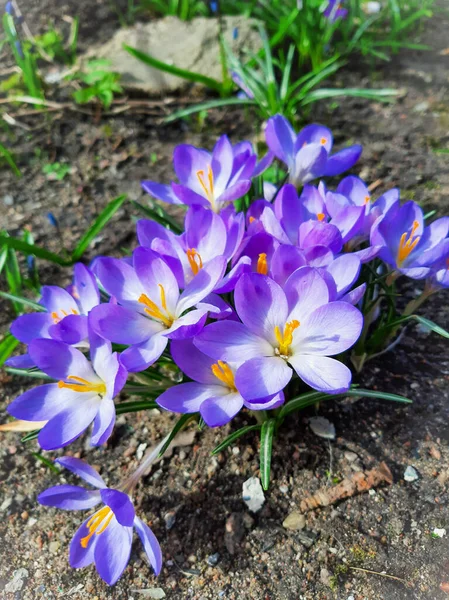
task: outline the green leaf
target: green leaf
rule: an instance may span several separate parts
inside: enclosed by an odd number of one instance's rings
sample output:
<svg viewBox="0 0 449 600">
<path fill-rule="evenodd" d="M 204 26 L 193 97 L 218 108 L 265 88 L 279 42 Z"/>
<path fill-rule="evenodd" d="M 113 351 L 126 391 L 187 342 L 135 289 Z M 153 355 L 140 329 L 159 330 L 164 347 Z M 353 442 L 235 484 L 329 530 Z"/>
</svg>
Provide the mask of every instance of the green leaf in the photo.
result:
<svg viewBox="0 0 449 600">
<path fill-rule="evenodd" d="M 20 439 L 22 443 L 26 443 L 33 440 L 37 438 L 41 430 L 39 429 L 37 429 L 33 431 L 28 433 Z"/>
<path fill-rule="evenodd" d="M 4 156 L 3 157 L 11 169 L 17 177 L 21 177 L 22 175 L 20 170 L 16 164 L 14 160 L 14 158 L 11 152 L 2 144 L 0 144 L 0 156 Z"/>
<path fill-rule="evenodd" d="M 201 111 L 235 105 L 258 105 L 254 100 L 243 98 L 228 98 L 226 99 L 218 99 L 197 104 L 193 106 L 176 111 L 164 119 L 163 123 L 169 123 Z"/>
<path fill-rule="evenodd" d="M 152 67 L 193 82 L 201 84 L 217 92 L 222 92 L 224 86 L 217 80 L 195 72 L 189 71 L 161 61 L 150 55 L 124 44 L 123 47 L 127 52 L 142 62 Z"/>
<path fill-rule="evenodd" d="M 192 420 L 196 418 L 196 413 L 191 414 L 183 414 L 178 420 L 169 435 L 165 443 L 161 449 L 158 456 L 159 458 L 163 456 L 169 446 L 177 434 L 179 432 Z"/>
<path fill-rule="evenodd" d="M 413 402 L 406 397 L 391 393 L 381 391 L 364 389 L 362 388 L 358 388 L 356 389 L 351 389 L 346 392 L 336 395 L 332 396 L 333 398 L 356 397 L 361 397 L 372 398 L 410 404 Z"/>
<path fill-rule="evenodd" d="M 8 332 L 0 343 L 0 365 L 1 367 L 10 356 L 19 343 L 19 341 Z"/>
<path fill-rule="evenodd" d="M 50 381 L 54 381 L 54 379 L 50 377 L 41 371 L 36 369 L 36 370 L 21 369 L 17 368 L 9 367 L 5 367 L 5 371 L 11 374 L 31 378 Z"/>
<path fill-rule="evenodd" d="M 260 452 L 260 469 L 261 481 L 263 489 L 267 490 L 269 486 L 271 469 L 271 463 L 273 439 L 276 423 L 276 419 L 269 419 L 263 423 L 261 429 Z"/>
<path fill-rule="evenodd" d="M 150 219 L 155 221 L 160 224 L 174 232 L 174 233 L 179 234 L 183 231 L 182 227 L 173 219 L 168 214 L 162 207 L 158 205 L 154 205 L 154 208 L 147 207 L 141 204 L 136 201 L 131 200 L 131 204 L 140 212 Z"/>
<path fill-rule="evenodd" d="M 211 454 L 215 455 L 221 452 L 238 439 L 251 431 L 255 431 L 260 429 L 262 425 L 249 425 L 251 426 L 246 426 L 232 433 L 228 436 L 219 444 L 213 449 Z"/>
<path fill-rule="evenodd" d="M 23 252 L 29 255 L 33 255 L 40 258 L 62 266 L 70 266 L 72 262 L 66 260 L 60 256 L 35 245 L 28 244 L 16 238 L 7 236 L 0 234 L 0 246 L 6 246 Z"/>
<path fill-rule="evenodd" d="M 41 312 L 45 312 L 45 308 L 41 305 L 33 301 L 14 294 L 9 293 L 0 291 L 0 297 L 32 308 L 37 311 Z"/>
<path fill-rule="evenodd" d="M 420 315 L 412 315 L 409 317 L 416 320 L 423 326 L 445 338 L 449 339 L 449 332 L 444 329 L 440 326 L 432 321 Z"/>
<path fill-rule="evenodd" d="M 91 242 L 101 231 L 112 217 L 122 205 L 125 200 L 128 197 L 124 194 L 111 201 L 103 210 L 89 229 L 84 234 L 72 254 L 72 261 L 75 262 L 79 260 Z"/>
<path fill-rule="evenodd" d="M 120 403 L 116 405 L 116 413 L 117 415 L 121 414 L 125 414 L 131 412 L 137 412 L 143 410 L 148 410 L 160 407 L 154 400 L 146 400 L 148 401 L 130 402 L 126 402 Z"/>
<path fill-rule="evenodd" d="M 53 462 L 38 452 L 33 452 L 32 455 L 43 464 L 52 471 L 59 474 L 60 470 L 57 468 Z"/>
</svg>

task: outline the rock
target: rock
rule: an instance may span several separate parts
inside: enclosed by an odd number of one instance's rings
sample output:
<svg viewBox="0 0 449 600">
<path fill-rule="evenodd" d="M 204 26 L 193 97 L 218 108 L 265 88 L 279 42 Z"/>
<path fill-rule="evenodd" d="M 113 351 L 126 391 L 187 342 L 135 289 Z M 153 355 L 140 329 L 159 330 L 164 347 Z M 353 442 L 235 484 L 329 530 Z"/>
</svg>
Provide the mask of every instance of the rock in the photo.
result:
<svg viewBox="0 0 449 600">
<path fill-rule="evenodd" d="M 217 552 L 207 557 L 207 564 L 212 567 L 217 565 L 219 561 L 220 557 L 220 554 Z"/>
<path fill-rule="evenodd" d="M 8 194 L 6 194 L 3 198 L 3 203 L 7 206 L 12 206 L 14 203 L 14 199 L 12 195 Z"/>
<path fill-rule="evenodd" d="M 4 591 L 10 593 L 14 593 L 22 590 L 26 580 L 29 576 L 29 572 L 24 568 L 19 568 L 13 572 L 13 579 L 5 585 Z"/>
<path fill-rule="evenodd" d="M 330 587 L 331 585 L 331 575 L 329 571 L 325 568 L 320 569 L 320 579 L 322 584 L 327 586 Z"/>
<path fill-rule="evenodd" d="M 172 15 L 161 19 L 153 20 L 147 23 L 138 23 L 132 27 L 119 29 L 111 39 L 104 44 L 91 48 L 81 59 L 85 61 L 94 57 L 108 59 L 110 63 L 110 70 L 121 75 L 120 83 L 124 88 L 140 90 L 152 94 L 160 94 L 168 91 L 173 92 L 186 87 L 191 83 L 186 80 L 151 67 L 138 60 L 122 48 L 124 44 L 149 54 L 160 61 L 222 81 L 223 76 L 218 38 L 219 30 L 219 19 L 202 17 L 183 22 Z M 256 20 L 241 16 L 222 16 L 224 38 L 234 53 L 239 54 L 243 48 L 255 53 L 262 47 L 260 37 L 255 28 Z M 233 32 L 236 27 L 239 31 L 238 39 L 233 39 Z"/>
<path fill-rule="evenodd" d="M 255 513 L 259 511 L 262 507 L 265 501 L 265 497 L 259 478 L 251 477 L 243 483 L 242 490 L 242 496 L 243 500 L 248 507 L 250 511 Z"/>
<path fill-rule="evenodd" d="M 413 482 L 419 479 L 419 477 L 418 473 L 414 467 L 410 466 L 408 466 L 405 471 L 404 474 L 404 480 L 408 482 Z"/>
<path fill-rule="evenodd" d="M 299 530 L 304 529 L 306 522 L 305 516 L 298 511 L 294 511 L 288 515 L 286 519 L 284 520 L 282 524 L 285 529 L 296 531 Z"/>
<path fill-rule="evenodd" d="M 174 511 L 170 511 L 164 515 L 164 519 L 166 527 L 168 531 L 172 529 L 176 522 L 176 512 Z"/>
<path fill-rule="evenodd" d="M 49 551 L 52 553 L 57 553 L 60 547 L 60 542 L 56 541 L 52 541 L 49 545 Z"/>
<path fill-rule="evenodd" d="M 446 529 L 444 528 L 434 528 L 432 534 L 433 537 L 443 538 L 446 534 Z"/>
<path fill-rule="evenodd" d="M 426 112 L 429 108 L 429 102 L 425 101 L 424 101 L 417 104 L 413 107 L 413 111 L 416 112 Z"/>
<path fill-rule="evenodd" d="M 147 588 L 145 589 L 136 589 L 130 590 L 134 593 L 140 594 L 142 596 L 146 598 L 150 598 L 154 600 L 161 600 L 167 596 L 162 588 Z"/>
<path fill-rule="evenodd" d="M 322 438 L 332 440 L 336 438 L 335 426 L 327 419 L 323 417 L 313 417 L 309 419 L 309 425 L 314 434 Z"/>
<path fill-rule="evenodd" d="M 310 548 L 315 542 L 317 540 L 318 536 L 317 534 L 311 531 L 303 530 L 305 531 L 298 531 L 297 534 L 296 534 L 299 540 L 306 548 Z"/>
<path fill-rule="evenodd" d="M 358 459 L 358 455 L 355 453 L 351 451 L 345 451 L 344 456 L 348 462 L 353 462 Z"/>
<path fill-rule="evenodd" d="M 236 552 L 238 544 L 241 542 L 245 533 L 244 523 L 244 519 L 240 513 L 232 513 L 226 522 L 224 539 L 225 545 L 228 551 L 233 556 Z"/>
</svg>

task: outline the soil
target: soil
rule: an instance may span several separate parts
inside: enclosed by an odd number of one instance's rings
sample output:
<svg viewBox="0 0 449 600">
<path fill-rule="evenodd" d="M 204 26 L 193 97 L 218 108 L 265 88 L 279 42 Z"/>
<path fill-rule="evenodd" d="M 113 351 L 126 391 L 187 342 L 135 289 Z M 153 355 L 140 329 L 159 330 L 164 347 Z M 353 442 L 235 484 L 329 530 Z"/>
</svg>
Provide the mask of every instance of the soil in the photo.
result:
<svg viewBox="0 0 449 600">
<path fill-rule="evenodd" d="M 155 588 L 161 588 L 170 600 L 293 600 L 443 600 L 448 597 L 449 582 L 449 353 L 446 339 L 412 327 L 392 352 L 369 362 L 358 380 L 364 387 L 402 394 L 414 401 L 408 406 L 371 400 L 330 403 L 291 417 L 279 434 L 274 447 L 272 480 L 262 511 L 252 515 L 242 500 L 242 483 L 258 473 L 258 440 L 249 435 L 215 458 L 209 453 L 228 433 L 251 420 L 245 413 L 220 430 L 195 431 L 195 440 L 159 462 L 138 487 L 134 499 L 137 512 L 151 525 L 163 548 L 164 566 L 160 577 L 154 579 L 138 541 L 135 545 L 130 564 L 116 586 L 108 589 L 91 567 L 81 571 L 70 570 L 67 559 L 68 542 L 85 515 L 48 509 L 35 503 L 38 492 L 59 482 L 78 483 L 70 474 L 56 475 L 34 457 L 36 441 L 22 446 L 16 434 L 2 434 L 0 441 L 1 463 L 0 530 L 1 541 L 0 592 L 5 599 L 72 598 L 125 599 L 156 598 Z M 219 134 L 226 130 L 234 141 L 254 135 L 253 124 L 237 111 L 212 112 L 205 128 L 183 125 L 160 127 L 152 116 L 129 113 L 96 119 L 80 113 L 65 113 L 56 118 L 26 117 L 20 122 L 31 130 L 14 127 L 1 137 L 12 145 L 24 177 L 18 180 L 4 167 L 0 183 L 0 226 L 15 235 L 28 226 L 39 244 L 56 252 L 73 246 L 105 203 L 122 193 L 145 204 L 139 182 L 144 177 L 167 182 L 172 175 L 171 156 L 174 146 L 183 141 L 210 148 Z M 371 182 L 380 180 L 377 192 L 399 185 L 404 199 L 413 199 L 444 214 L 449 204 L 449 158 L 434 151 L 449 147 L 448 54 L 442 52 L 447 46 L 448 13 L 439 10 L 420 37 L 433 48 L 427 52 L 402 51 L 392 62 L 372 70 L 355 64 L 340 75 L 338 85 L 392 87 L 402 90 L 401 97 L 391 106 L 347 98 L 337 104 L 317 106 L 308 118 L 332 127 L 337 144 L 363 143 L 365 152 L 353 171 Z M 110 485 L 116 485 L 135 469 L 144 453 L 172 427 L 174 418 L 156 411 L 122 415 L 107 446 L 92 450 L 84 439 L 67 449 L 97 467 Z M 109 2 L 27 1 L 20 5 L 35 34 L 46 25 L 48 17 L 81 14 L 80 48 L 107 38 L 119 24 Z M 384 460 L 392 471 L 394 483 L 305 514 L 305 527 L 297 532 L 284 529 L 281 522 L 309 495 L 354 474 L 377 466 Z M 135 245 L 133 216 L 138 214 L 126 203 L 90 248 L 86 260 L 100 253 L 119 254 L 122 248 Z M 429 302 L 422 313 L 449 329 L 449 312 L 444 292 Z M 307 419 L 316 414 L 327 418 L 336 426 L 337 440 L 330 442 L 314 436 Z M 4 405 L 27 387 L 28 381 L 2 374 Z M 41 169 L 46 162 L 67 162 L 72 170 L 61 182 L 49 181 Z M 71 274 L 40 262 L 42 283 L 66 283 Z M 4 332 L 13 317 L 10 307 L 4 303 L 0 323 Z M 417 479 L 411 483 L 403 478 L 408 466 L 416 468 Z M 55 229 L 46 215 L 52 213 L 60 225 Z M 434 533 L 434 528 L 448 530 L 442 538 Z M 64 453 L 43 453 L 51 458 Z"/>
</svg>

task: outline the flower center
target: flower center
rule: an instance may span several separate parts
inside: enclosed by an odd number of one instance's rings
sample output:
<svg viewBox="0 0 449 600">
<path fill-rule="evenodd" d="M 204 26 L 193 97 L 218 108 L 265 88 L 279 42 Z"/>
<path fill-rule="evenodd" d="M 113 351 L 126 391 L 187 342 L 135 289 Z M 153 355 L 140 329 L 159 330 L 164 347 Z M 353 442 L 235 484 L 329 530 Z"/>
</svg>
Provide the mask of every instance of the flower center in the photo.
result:
<svg viewBox="0 0 449 600">
<path fill-rule="evenodd" d="M 280 356 L 284 357 L 288 357 L 290 354 L 290 346 L 293 341 L 293 334 L 294 330 L 300 326 L 300 322 L 297 319 L 287 322 L 282 333 L 278 325 L 274 329 L 275 336 L 277 341 L 279 345 L 277 350 Z"/>
<path fill-rule="evenodd" d="M 266 275 L 268 274 L 268 270 L 267 255 L 266 253 L 260 253 L 258 256 L 257 266 L 256 269 L 257 273 L 261 274 Z"/>
<path fill-rule="evenodd" d="M 94 534 L 98 535 L 102 533 L 106 529 L 113 517 L 113 513 L 109 507 L 105 506 L 92 516 L 86 524 L 87 529 L 88 527 L 89 533 L 85 537 L 81 538 L 80 543 L 83 548 L 87 548 L 89 542 L 91 538 Z"/>
<path fill-rule="evenodd" d="M 232 370 L 226 362 L 219 360 L 214 364 L 211 367 L 212 372 L 216 378 L 226 385 L 233 392 L 237 391 L 235 386 L 234 377 Z"/>
<path fill-rule="evenodd" d="M 320 144 L 324 146 L 327 142 L 327 138 L 323 137 L 320 140 Z"/>
<path fill-rule="evenodd" d="M 94 392 L 102 395 L 106 393 L 106 386 L 104 382 L 97 383 L 93 383 L 86 380 L 77 376 L 69 375 L 66 379 L 74 381 L 78 383 L 68 383 L 62 380 L 58 381 L 58 388 L 63 388 L 70 389 L 77 392 Z"/>
<path fill-rule="evenodd" d="M 318 221 L 322 222 L 325 218 L 325 214 L 323 213 L 318 213 L 316 214 Z"/>
<path fill-rule="evenodd" d="M 51 318 L 53 319 L 54 323 L 55 324 L 59 323 L 62 319 L 70 314 L 78 315 L 79 313 L 77 310 L 72 308 L 70 313 L 69 313 L 64 310 L 55 311 L 51 312 Z M 61 315 L 63 316 L 59 316 L 59 313 L 63 314 Z"/>
<path fill-rule="evenodd" d="M 198 274 L 199 270 L 203 268 L 203 262 L 201 256 L 196 250 L 197 249 L 192 248 L 187 250 L 186 253 L 190 266 L 194 275 Z"/>
<path fill-rule="evenodd" d="M 165 291 L 164 287 L 160 284 L 158 284 L 160 292 L 160 296 L 161 308 L 154 302 L 145 294 L 141 294 L 138 301 L 146 306 L 144 310 L 148 315 L 154 319 L 161 321 L 168 329 L 172 325 L 174 321 L 174 317 L 169 313 L 167 308 Z"/>
<path fill-rule="evenodd" d="M 207 199 L 211 205 L 213 210 L 215 210 L 214 191 L 214 181 L 213 172 L 211 166 L 208 166 L 207 173 L 207 182 L 205 178 L 205 174 L 204 170 L 200 170 L 196 171 L 196 175 L 201 187 L 202 188 Z"/>
<path fill-rule="evenodd" d="M 421 236 L 415 236 L 415 232 L 419 227 L 419 222 L 415 220 L 413 223 L 412 228 L 409 234 L 406 232 L 403 233 L 400 239 L 399 246 L 397 254 L 397 263 L 400 268 L 404 262 L 420 241 Z"/>
</svg>

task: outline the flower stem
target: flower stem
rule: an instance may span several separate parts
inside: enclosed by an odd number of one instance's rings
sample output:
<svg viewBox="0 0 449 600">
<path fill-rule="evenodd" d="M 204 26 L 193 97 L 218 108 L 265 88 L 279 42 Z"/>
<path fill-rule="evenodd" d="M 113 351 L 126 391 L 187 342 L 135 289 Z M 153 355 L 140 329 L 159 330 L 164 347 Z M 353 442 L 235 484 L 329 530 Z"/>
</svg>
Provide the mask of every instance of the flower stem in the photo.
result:
<svg viewBox="0 0 449 600">
<path fill-rule="evenodd" d="M 256 411 L 252 410 L 254 411 L 250 411 L 252 415 L 256 420 L 258 424 L 262 425 L 268 418 L 267 411 L 265 410 L 258 410 Z"/>
</svg>

